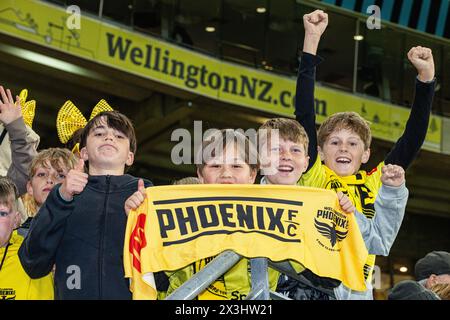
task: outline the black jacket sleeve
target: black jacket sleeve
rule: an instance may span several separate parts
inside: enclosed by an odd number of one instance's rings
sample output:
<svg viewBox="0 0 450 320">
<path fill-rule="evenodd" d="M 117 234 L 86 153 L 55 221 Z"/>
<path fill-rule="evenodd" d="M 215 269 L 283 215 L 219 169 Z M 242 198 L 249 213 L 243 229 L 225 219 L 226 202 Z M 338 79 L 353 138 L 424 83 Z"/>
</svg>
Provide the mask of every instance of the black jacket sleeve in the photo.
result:
<svg viewBox="0 0 450 320">
<path fill-rule="evenodd" d="M 385 159 L 385 164 L 395 164 L 400 166 L 406 170 L 415 158 L 419 151 L 425 139 L 428 128 L 436 80 L 426 84 L 416 79 L 415 95 L 412 109 L 403 134 L 398 140 L 390 152 Z"/>
<path fill-rule="evenodd" d="M 304 128 L 308 136 L 309 140 L 308 154 L 310 159 L 307 171 L 314 165 L 318 154 L 317 147 L 317 134 L 315 124 L 315 102 L 314 97 L 315 75 L 315 67 L 324 60 L 320 57 L 307 53 L 303 53 L 301 58 L 296 87 L 295 106 L 295 113 L 296 119 Z"/>
<path fill-rule="evenodd" d="M 19 249 L 18 255 L 21 263 L 24 269 L 29 276 L 34 279 L 45 276 L 50 273 L 54 265 L 56 252 L 64 233 L 66 221 L 74 209 L 73 201 L 69 202 L 63 200 L 59 193 L 59 189 L 60 185 L 56 185 L 52 190 L 44 203 L 33 220 L 29 233 Z"/>
</svg>

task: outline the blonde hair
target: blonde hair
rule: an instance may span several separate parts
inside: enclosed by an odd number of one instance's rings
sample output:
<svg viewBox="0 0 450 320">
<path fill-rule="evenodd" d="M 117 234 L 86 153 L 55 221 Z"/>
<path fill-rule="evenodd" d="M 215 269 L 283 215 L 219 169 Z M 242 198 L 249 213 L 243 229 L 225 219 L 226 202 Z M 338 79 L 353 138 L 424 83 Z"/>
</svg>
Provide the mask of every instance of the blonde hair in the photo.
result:
<svg viewBox="0 0 450 320">
<path fill-rule="evenodd" d="M 450 300 L 450 283 L 437 283 L 431 287 L 431 291 L 432 291 L 438 295 L 442 300 Z"/>
<path fill-rule="evenodd" d="M 304 128 L 295 120 L 287 118 L 273 118 L 266 121 L 258 130 L 259 137 L 261 140 L 261 130 L 267 130 L 269 134 L 272 129 L 279 130 L 279 137 L 283 139 L 292 141 L 293 142 L 304 146 L 306 154 L 308 151 L 309 138 Z"/>
<path fill-rule="evenodd" d="M 360 137 L 364 144 L 364 149 L 366 150 L 370 147 L 372 136 L 371 137 L 370 123 L 355 112 L 339 112 L 327 118 L 321 125 L 318 130 L 318 145 L 323 149 L 324 144 L 328 138 L 333 132 L 338 131 L 343 129 L 347 129 L 353 131 Z"/>
<path fill-rule="evenodd" d="M 30 166 L 29 173 L 29 180 L 32 180 L 37 171 L 38 167 L 48 167 L 48 163 L 52 167 L 58 171 L 61 171 L 64 167 L 68 170 L 73 169 L 77 163 L 77 159 L 73 153 L 69 150 L 64 148 L 49 148 L 40 151 L 35 157 L 32 162 Z M 39 209 L 39 206 L 33 196 L 26 192 L 21 198 L 23 202 L 26 213 L 29 217 L 34 217 Z"/>
<path fill-rule="evenodd" d="M 34 158 L 30 166 L 29 173 L 29 179 L 31 180 L 35 174 L 39 166 L 46 167 L 49 162 L 50 166 L 57 170 L 62 170 L 61 164 L 69 170 L 74 168 L 77 162 L 75 155 L 69 150 L 64 148 L 49 148 L 40 151 Z"/>
</svg>

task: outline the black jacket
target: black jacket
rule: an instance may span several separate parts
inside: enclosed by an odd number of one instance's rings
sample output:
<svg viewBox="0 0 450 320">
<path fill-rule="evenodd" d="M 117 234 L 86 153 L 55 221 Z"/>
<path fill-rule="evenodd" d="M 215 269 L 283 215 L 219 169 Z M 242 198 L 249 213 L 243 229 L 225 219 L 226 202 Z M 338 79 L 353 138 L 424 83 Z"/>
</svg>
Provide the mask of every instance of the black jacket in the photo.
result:
<svg viewBox="0 0 450 320">
<path fill-rule="evenodd" d="M 19 250 L 19 258 L 25 270 L 31 278 L 41 277 L 49 273 L 56 264 L 55 279 L 55 299 L 131 299 L 131 293 L 129 289 L 129 280 L 124 277 L 123 258 L 123 250 L 127 217 L 124 211 L 124 204 L 127 198 L 137 191 L 138 178 L 128 175 L 120 176 L 90 176 L 85 189 L 70 202 L 63 200 L 59 193 L 60 184 L 53 188 L 47 199 L 33 220 L 29 233 Z M 147 180 L 144 185 L 148 187 L 153 184 Z"/>
</svg>

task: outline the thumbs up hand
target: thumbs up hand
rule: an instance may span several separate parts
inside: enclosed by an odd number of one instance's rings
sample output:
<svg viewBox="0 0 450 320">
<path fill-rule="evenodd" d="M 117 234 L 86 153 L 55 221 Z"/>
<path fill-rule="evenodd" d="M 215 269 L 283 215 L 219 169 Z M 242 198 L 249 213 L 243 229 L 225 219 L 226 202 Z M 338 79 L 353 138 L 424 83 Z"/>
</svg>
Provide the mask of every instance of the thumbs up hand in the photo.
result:
<svg viewBox="0 0 450 320">
<path fill-rule="evenodd" d="M 73 199 L 74 195 L 79 194 L 83 191 L 88 181 L 88 174 L 84 172 L 84 161 L 81 159 L 79 159 L 75 167 L 69 171 L 66 177 L 59 190 L 60 194 L 65 200 L 70 201 Z"/>
<path fill-rule="evenodd" d="M 131 210 L 134 210 L 138 208 L 144 201 L 146 197 L 146 192 L 144 184 L 144 180 L 140 179 L 138 181 L 138 191 L 137 191 L 126 200 L 125 205 L 125 212 L 127 216 Z"/>
</svg>

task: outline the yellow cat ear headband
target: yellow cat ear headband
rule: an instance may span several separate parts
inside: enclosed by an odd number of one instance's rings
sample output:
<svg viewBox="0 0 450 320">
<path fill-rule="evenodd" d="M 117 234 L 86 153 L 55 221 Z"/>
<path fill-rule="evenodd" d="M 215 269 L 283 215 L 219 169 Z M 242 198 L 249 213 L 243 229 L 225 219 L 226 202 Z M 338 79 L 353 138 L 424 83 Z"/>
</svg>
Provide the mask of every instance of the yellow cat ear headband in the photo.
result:
<svg viewBox="0 0 450 320">
<path fill-rule="evenodd" d="M 64 103 L 64 104 L 59 111 L 57 117 L 56 124 L 58 136 L 60 141 L 65 144 L 72 138 L 74 133 L 78 130 L 85 127 L 87 123 L 86 119 L 78 108 L 69 100 Z M 93 109 L 90 116 L 89 120 L 90 120 L 100 113 L 106 111 L 113 111 L 113 108 L 102 98 Z M 79 152 L 79 144 L 77 143 L 71 152 L 75 153 Z"/>
<path fill-rule="evenodd" d="M 26 101 L 28 95 L 28 91 L 27 89 L 23 89 L 20 94 L 19 97 L 20 104 L 22 109 L 22 113 L 25 124 L 29 126 L 31 128 L 35 116 L 36 100 Z"/>
</svg>

